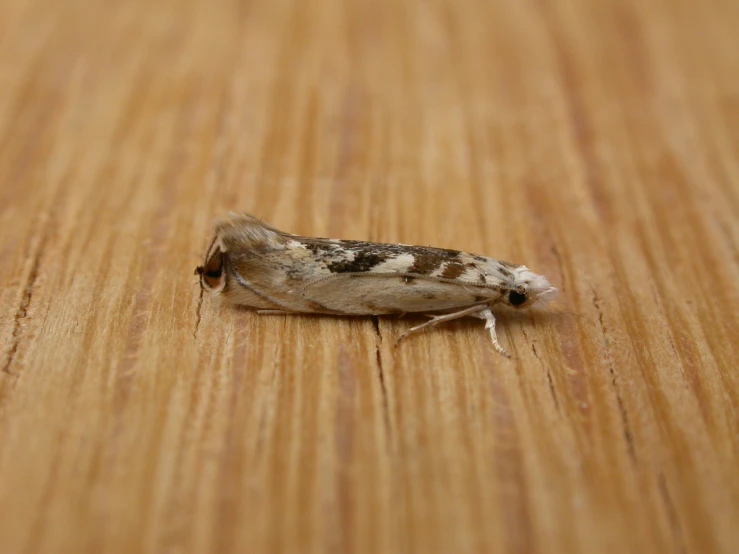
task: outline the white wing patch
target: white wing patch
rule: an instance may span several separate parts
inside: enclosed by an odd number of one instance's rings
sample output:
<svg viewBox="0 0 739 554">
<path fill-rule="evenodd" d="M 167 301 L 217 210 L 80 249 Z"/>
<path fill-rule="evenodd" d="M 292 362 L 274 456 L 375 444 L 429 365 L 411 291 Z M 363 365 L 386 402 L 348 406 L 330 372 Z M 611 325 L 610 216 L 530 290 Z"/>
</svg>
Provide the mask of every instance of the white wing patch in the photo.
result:
<svg viewBox="0 0 739 554">
<path fill-rule="evenodd" d="M 403 274 L 407 273 L 414 263 L 415 259 L 413 255 L 409 253 L 401 254 L 382 262 L 377 265 L 370 270 L 371 273 L 394 273 Z"/>
</svg>

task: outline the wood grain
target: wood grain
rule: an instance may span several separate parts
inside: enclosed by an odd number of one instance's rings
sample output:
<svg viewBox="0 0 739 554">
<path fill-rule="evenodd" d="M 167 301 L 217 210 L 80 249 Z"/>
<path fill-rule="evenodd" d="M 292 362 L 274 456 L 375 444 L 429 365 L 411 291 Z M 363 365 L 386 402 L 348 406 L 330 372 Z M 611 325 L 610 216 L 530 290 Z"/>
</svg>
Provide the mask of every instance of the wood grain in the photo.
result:
<svg viewBox="0 0 739 554">
<path fill-rule="evenodd" d="M 739 81 L 739 3 L 726 0 L 518 1 L 144 0 L 0 0 L 0 550 L 4 553 L 325 553 L 478 553 L 733 552 L 739 542 Z M 394 340 L 417 319 L 260 316 L 201 298 L 193 270 L 201 260 L 213 219 L 228 210 L 249 210 L 284 230 L 308 235 L 423 244 L 461 249 L 524 263 L 562 287 L 561 313 L 500 317 L 500 339 L 516 359 L 496 355 L 479 321 L 458 321 L 393 346 Z"/>
</svg>

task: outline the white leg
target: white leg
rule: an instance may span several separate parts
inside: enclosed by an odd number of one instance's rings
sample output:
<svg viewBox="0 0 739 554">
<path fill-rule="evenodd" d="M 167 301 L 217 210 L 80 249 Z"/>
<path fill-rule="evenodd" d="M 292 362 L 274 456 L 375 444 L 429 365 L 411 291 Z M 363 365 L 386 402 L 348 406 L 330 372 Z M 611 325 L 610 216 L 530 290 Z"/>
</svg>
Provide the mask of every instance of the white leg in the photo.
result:
<svg viewBox="0 0 739 554">
<path fill-rule="evenodd" d="M 485 307 L 477 305 L 455 312 L 446 314 L 438 315 L 424 314 L 431 318 L 431 320 L 422 324 L 413 327 L 402 334 L 397 339 L 396 343 L 400 341 L 411 333 L 425 329 L 439 324 L 440 323 L 451 320 L 478 313 Z"/>
<path fill-rule="evenodd" d="M 499 344 L 495 328 L 496 320 L 491 310 L 488 308 L 474 315 L 486 320 L 485 328 L 489 330 L 494 348 L 501 354 L 506 357 L 510 358 L 512 356 Z"/>
</svg>

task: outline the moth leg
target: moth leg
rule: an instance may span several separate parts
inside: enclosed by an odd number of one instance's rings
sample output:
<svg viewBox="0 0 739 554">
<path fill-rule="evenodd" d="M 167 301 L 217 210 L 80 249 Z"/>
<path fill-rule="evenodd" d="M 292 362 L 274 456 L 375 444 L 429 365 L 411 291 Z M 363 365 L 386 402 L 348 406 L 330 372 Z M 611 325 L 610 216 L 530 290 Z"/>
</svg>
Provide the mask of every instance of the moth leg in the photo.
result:
<svg viewBox="0 0 739 554">
<path fill-rule="evenodd" d="M 438 315 L 424 314 L 431 318 L 429 321 L 411 328 L 400 335 L 396 341 L 396 344 L 410 334 L 439 324 L 448 321 L 460 318 L 465 316 L 479 313 L 484 308 L 479 305 L 475 305 L 456 312 Z"/>
<path fill-rule="evenodd" d="M 486 320 L 485 328 L 489 330 L 493 345 L 497 352 L 506 357 L 510 358 L 511 356 L 499 343 L 497 337 L 495 326 L 496 322 L 494 315 L 489 308 L 474 314 L 475 316 Z"/>
</svg>

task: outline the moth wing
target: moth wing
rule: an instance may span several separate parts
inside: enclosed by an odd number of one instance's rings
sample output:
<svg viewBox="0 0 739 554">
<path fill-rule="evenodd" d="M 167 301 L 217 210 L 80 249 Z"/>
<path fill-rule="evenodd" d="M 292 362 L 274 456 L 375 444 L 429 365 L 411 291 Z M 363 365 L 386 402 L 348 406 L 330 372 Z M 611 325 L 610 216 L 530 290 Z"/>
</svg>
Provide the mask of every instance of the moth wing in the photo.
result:
<svg viewBox="0 0 739 554">
<path fill-rule="evenodd" d="M 235 281 L 234 285 L 226 292 L 232 302 L 258 308 L 280 309 L 288 311 L 311 313 L 331 313 L 323 305 L 313 302 L 298 291 L 306 284 L 301 277 L 317 269 L 307 267 L 307 262 L 302 264 L 287 263 L 284 252 L 264 249 L 259 256 L 246 252 L 231 252 L 229 258 L 229 277 Z M 296 266 L 300 270 L 294 274 Z"/>
<path fill-rule="evenodd" d="M 288 311 L 358 315 L 440 311 L 493 301 L 499 297 L 499 291 L 481 283 L 482 269 L 466 253 L 431 248 L 310 238 L 287 235 L 245 216 L 225 223 L 220 227 L 219 236 L 224 252 L 228 254 L 227 271 L 235 286 L 223 291 L 231 301 L 257 307 L 278 307 Z M 365 266 L 361 271 L 351 271 L 350 266 Z M 422 274 L 405 270 L 416 266 Z M 246 295 L 236 293 L 239 288 L 249 291 Z"/>
<path fill-rule="evenodd" d="M 328 310 L 345 314 L 361 315 L 424 312 L 426 313 L 468 306 L 497 299 L 500 293 L 494 289 L 451 282 L 446 282 L 424 277 L 398 274 L 381 274 L 366 272 L 334 275 L 317 280 L 303 287 L 300 291 L 301 296 L 313 303 L 323 306 Z"/>
</svg>

